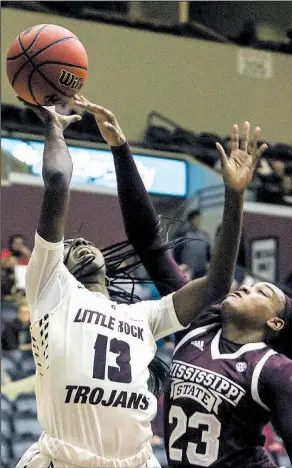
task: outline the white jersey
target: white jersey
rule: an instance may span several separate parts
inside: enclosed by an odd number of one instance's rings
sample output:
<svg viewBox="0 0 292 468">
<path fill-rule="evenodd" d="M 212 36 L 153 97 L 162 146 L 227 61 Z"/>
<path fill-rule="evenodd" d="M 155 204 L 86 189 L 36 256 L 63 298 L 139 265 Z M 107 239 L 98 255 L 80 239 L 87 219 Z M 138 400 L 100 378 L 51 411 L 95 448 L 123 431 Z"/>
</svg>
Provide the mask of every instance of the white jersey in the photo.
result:
<svg viewBox="0 0 292 468">
<path fill-rule="evenodd" d="M 36 390 L 38 418 L 48 436 L 108 459 L 122 459 L 134 456 L 148 443 L 152 435 L 150 422 L 157 412 L 157 399 L 148 391 L 147 384 L 149 376 L 148 366 L 155 354 L 156 348 L 155 340 L 183 329 L 176 316 L 171 295 L 157 301 L 147 301 L 132 305 L 118 304 L 108 299 L 102 294 L 88 291 L 69 272 L 63 263 L 63 242 L 49 243 L 36 234 L 35 245 L 26 273 L 26 289 L 31 315 L 31 329 L 34 357 L 36 365 Z"/>
</svg>

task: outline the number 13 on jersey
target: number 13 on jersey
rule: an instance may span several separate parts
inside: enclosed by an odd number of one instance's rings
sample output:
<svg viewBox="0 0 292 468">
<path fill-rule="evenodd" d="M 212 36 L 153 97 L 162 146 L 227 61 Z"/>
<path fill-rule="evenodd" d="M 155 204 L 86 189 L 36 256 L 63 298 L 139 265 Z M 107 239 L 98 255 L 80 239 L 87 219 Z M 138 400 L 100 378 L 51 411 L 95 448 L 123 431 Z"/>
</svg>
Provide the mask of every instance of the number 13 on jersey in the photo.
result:
<svg viewBox="0 0 292 468">
<path fill-rule="evenodd" d="M 96 339 L 94 347 L 95 353 L 94 352 L 93 374 L 93 378 L 98 379 L 103 379 L 108 378 L 110 381 L 124 383 L 130 383 L 132 380 L 132 375 L 130 361 L 131 361 L 130 348 L 129 344 L 127 342 L 114 338 L 110 340 L 108 345 L 108 337 L 103 335 L 99 334 Z M 106 363 L 108 351 L 111 353 L 117 354 L 116 361 L 117 366 L 107 366 L 107 376 L 106 373 Z"/>
<path fill-rule="evenodd" d="M 169 415 L 169 423 L 172 424 L 176 419 L 176 425 L 173 430 L 169 439 L 169 458 L 174 461 L 182 462 L 183 454 L 183 450 L 178 448 L 173 447 L 176 441 L 186 433 L 188 427 L 190 428 L 199 429 L 199 426 L 203 426 L 201 441 L 205 444 L 205 453 L 198 453 L 197 448 L 197 444 L 190 441 L 187 443 L 186 454 L 188 461 L 191 465 L 196 465 L 204 467 L 208 467 L 217 460 L 219 448 L 219 438 L 221 430 L 221 425 L 217 418 L 212 414 L 208 414 L 196 412 L 188 419 L 182 408 L 178 406 L 172 405 Z"/>
</svg>

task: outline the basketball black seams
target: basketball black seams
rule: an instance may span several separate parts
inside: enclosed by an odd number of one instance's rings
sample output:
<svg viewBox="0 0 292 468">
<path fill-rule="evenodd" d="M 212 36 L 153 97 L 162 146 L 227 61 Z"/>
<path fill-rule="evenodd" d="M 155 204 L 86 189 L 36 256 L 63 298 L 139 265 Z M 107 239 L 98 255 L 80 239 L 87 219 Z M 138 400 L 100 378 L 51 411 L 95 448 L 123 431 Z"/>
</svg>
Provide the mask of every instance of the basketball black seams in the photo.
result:
<svg viewBox="0 0 292 468">
<path fill-rule="evenodd" d="M 32 78 L 34 73 L 36 72 L 53 88 L 59 93 L 66 97 L 70 97 L 61 90 L 38 69 L 42 64 L 42 63 L 35 65 L 33 59 L 46 50 L 53 46 L 57 44 L 71 39 L 75 39 L 79 41 L 75 36 L 69 36 L 55 41 L 39 50 L 33 56 L 29 57 L 26 50 L 23 45 L 19 36 L 18 37 L 19 44 L 23 52 L 27 59 L 26 63 L 22 64 L 14 76 L 12 82 L 12 88 L 17 78 L 26 65 L 30 64 L 33 68 L 29 76 L 28 85 L 29 91 L 33 99 L 37 105 L 41 104 L 36 100 L 32 90 Z"/>
<path fill-rule="evenodd" d="M 29 51 L 34 44 L 36 40 L 45 27 L 49 26 L 47 25 L 45 25 L 41 28 L 40 28 L 35 36 L 32 41 L 25 50 L 26 51 L 23 51 L 19 54 L 14 56 L 8 57 L 7 56 L 7 61 L 17 59 L 24 55 L 25 53 L 25 52 Z M 20 36 L 19 34 L 18 38 L 18 40 Z"/>
<path fill-rule="evenodd" d="M 12 88 L 21 71 L 23 70 L 26 65 L 31 64 L 34 68 L 35 66 L 34 62 L 33 64 L 33 59 L 46 50 L 58 43 L 72 39 L 75 39 L 79 41 L 75 36 L 69 36 L 55 41 L 39 50 L 33 55 L 30 58 L 29 56 L 21 41 L 19 35 L 18 37 L 18 41 L 21 48 L 23 52 L 27 59 L 27 62 L 21 65 L 17 72 L 15 74 L 12 81 Z"/>
</svg>

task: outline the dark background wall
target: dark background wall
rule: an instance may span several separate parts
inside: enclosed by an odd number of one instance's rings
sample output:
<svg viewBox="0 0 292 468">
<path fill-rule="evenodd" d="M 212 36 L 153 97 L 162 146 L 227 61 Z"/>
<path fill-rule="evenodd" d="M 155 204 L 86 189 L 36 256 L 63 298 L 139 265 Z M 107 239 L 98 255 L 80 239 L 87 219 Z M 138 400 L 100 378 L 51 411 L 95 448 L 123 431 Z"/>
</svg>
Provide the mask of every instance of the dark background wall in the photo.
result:
<svg viewBox="0 0 292 468">
<path fill-rule="evenodd" d="M 125 235 L 117 196 L 112 196 L 86 192 L 71 191 L 70 208 L 66 224 L 65 238 L 72 237 L 80 227 L 81 222 L 85 222 L 82 232 L 82 236 L 92 241 L 100 248 L 125 239 Z M 33 247 L 34 235 L 40 210 L 43 191 L 43 187 L 23 185 L 10 185 L 12 186 L 2 187 L 1 205 L 2 209 L 1 223 L 2 247 L 6 245 L 7 240 L 10 235 L 14 233 L 20 233 L 26 236 L 29 247 Z"/>
<path fill-rule="evenodd" d="M 244 226 L 245 238 L 247 250 L 247 254 L 249 265 L 251 264 L 251 253 L 250 249 L 252 240 L 259 239 L 263 237 L 275 237 L 278 241 L 278 272 L 279 274 L 278 281 L 283 281 L 292 270 L 292 217 L 286 217 L 282 216 L 248 212 L 245 211 L 244 216 Z"/>
</svg>

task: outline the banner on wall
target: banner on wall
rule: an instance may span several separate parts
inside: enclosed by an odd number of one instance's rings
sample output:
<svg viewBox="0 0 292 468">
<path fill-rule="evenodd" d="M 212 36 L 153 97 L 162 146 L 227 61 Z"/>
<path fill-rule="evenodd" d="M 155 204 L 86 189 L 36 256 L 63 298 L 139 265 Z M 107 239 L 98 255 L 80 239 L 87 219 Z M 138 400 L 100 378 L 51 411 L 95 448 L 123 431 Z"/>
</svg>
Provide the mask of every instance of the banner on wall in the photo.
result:
<svg viewBox="0 0 292 468">
<path fill-rule="evenodd" d="M 163 195 L 178 197 L 186 197 L 188 194 L 188 164 L 186 161 L 174 158 L 169 152 L 170 157 L 160 157 L 151 153 L 151 150 L 148 150 L 140 154 L 134 153 L 133 155 L 136 165 L 147 191 L 152 194 Z M 73 168 L 72 183 L 81 187 L 89 186 L 98 188 L 112 194 L 117 194 L 117 184 L 113 157 L 110 150 L 101 148 L 93 148 L 69 145 L 68 147 L 73 161 Z M 1 149 L 5 154 L 5 164 L 8 173 L 17 172 L 34 176 L 40 178 L 42 171 L 42 164 L 44 143 L 40 141 L 8 137 L 1 137 Z"/>
<path fill-rule="evenodd" d="M 253 239 L 251 246 L 251 271 L 253 276 L 261 278 L 263 281 L 272 282 L 277 282 L 278 271 L 278 243 L 276 238 L 262 238 L 258 239 Z"/>
</svg>

